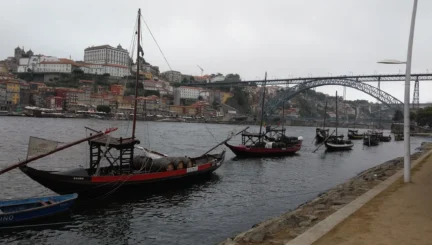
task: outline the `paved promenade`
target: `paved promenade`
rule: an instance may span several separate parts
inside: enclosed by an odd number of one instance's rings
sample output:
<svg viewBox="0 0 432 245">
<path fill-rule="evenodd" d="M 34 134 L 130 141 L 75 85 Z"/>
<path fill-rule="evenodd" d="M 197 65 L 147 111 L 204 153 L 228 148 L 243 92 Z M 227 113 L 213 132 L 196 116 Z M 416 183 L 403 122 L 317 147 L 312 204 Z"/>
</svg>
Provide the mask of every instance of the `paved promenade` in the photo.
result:
<svg viewBox="0 0 432 245">
<path fill-rule="evenodd" d="M 404 184 L 402 179 L 398 180 L 387 189 L 378 195 L 352 215 L 314 243 L 314 245 L 333 245 L 337 244 L 360 245 L 385 245 L 389 244 L 394 245 L 407 245 L 411 244 L 420 245 L 432 244 L 432 154 L 416 166 L 412 171 L 412 183 Z"/>
</svg>

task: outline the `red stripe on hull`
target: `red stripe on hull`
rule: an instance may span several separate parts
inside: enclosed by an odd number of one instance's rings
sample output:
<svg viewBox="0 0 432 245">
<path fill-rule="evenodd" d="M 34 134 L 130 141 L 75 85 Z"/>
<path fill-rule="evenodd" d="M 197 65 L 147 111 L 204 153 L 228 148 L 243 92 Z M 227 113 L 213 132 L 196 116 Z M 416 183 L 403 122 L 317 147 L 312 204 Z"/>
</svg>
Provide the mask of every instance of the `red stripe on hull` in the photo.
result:
<svg viewBox="0 0 432 245">
<path fill-rule="evenodd" d="M 238 156 L 248 157 L 248 156 L 252 157 L 269 156 L 278 156 L 291 155 L 295 153 L 301 149 L 301 143 L 295 145 L 295 146 L 285 148 L 263 148 L 247 147 L 243 145 L 237 146 L 233 146 L 226 143 L 227 146 Z"/>
<path fill-rule="evenodd" d="M 284 149 L 278 148 L 249 148 L 245 146 L 231 146 L 231 149 L 238 151 L 256 153 L 277 153 L 292 152 L 296 152 L 300 150 L 301 148 L 301 144 L 298 144 L 293 147 L 289 147 Z"/>
<path fill-rule="evenodd" d="M 126 181 L 128 182 L 148 180 L 155 180 L 160 179 L 185 175 L 188 173 L 199 172 L 203 170 L 205 170 L 211 167 L 212 167 L 212 163 L 205 163 L 207 164 L 200 165 L 196 167 L 184 169 L 165 172 L 148 173 L 142 174 L 123 175 L 119 176 L 95 176 L 91 177 L 91 182 L 99 183 L 104 182 Z"/>
</svg>

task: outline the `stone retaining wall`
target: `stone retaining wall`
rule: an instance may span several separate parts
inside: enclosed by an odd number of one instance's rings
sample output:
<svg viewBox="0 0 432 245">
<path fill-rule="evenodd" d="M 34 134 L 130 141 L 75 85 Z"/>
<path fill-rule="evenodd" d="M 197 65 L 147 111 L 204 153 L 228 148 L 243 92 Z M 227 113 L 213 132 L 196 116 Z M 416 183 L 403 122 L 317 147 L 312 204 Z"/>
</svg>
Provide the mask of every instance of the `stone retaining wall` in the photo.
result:
<svg viewBox="0 0 432 245">
<path fill-rule="evenodd" d="M 403 158 L 399 157 L 364 171 L 346 182 L 335 187 L 319 195 L 314 199 L 299 206 L 295 210 L 256 225 L 251 229 L 238 235 L 233 238 L 229 238 L 218 245 L 232 245 L 263 244 L 282 245 L 296 237 L 341 208 L 366 192 L 398 171 L 403 168 Z M 423 143 L 419 151 L 411 155 L 411 160 L 415 160 L 432 148 L 432 143 Z"/>
</svg>

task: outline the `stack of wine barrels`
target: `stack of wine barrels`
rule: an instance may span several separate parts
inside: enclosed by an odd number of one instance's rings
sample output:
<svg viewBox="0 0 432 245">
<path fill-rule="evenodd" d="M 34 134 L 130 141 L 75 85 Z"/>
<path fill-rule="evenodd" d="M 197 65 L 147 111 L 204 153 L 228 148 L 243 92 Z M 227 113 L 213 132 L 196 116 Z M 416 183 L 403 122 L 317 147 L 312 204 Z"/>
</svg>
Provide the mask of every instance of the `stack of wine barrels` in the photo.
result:
<svg viewBox="0 0 432 245">
<path fill-rule="evenodd" d="M 194 166 L 191 159 L 186 157 L 166 157 L 155 159 L 150 158 L 144 155 L 138 155 L 133 158 L 133 168 L 136 170 L 141 170 L 144 172 L 153 172 L 170 171 L 183 169 Z"/>
</svg>

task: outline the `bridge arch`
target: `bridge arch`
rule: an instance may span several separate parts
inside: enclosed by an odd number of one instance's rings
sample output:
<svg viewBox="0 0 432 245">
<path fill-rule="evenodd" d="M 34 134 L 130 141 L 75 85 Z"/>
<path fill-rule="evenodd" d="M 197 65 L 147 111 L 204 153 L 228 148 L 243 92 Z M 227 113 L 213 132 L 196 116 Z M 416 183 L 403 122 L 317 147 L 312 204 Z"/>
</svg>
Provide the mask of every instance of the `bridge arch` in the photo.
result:
<svg viewBox="0 0 432 245">
<path fill-rule="evenodd" d="M 338 85 L 353 88 L 357 90 L 361 91 L 373 97 L 389 107 L 395 109 L 399 110 L 403 110 L 403 103 L 399 100 L 391 95 L 371 85 L 353 80 L 336 78 L 337 79 L 315 80 L 306 81 L 290 88 L 286 90 L 280 95 L 267 101 L 265 106 L 266 110 L 266 114 L 272 114 L 276 108 L 281 107 L 283 102 L 290 99 L 294 97 L 298 94 L 306 90 L 316 87 L 331 85 Z"/>
</svg>

